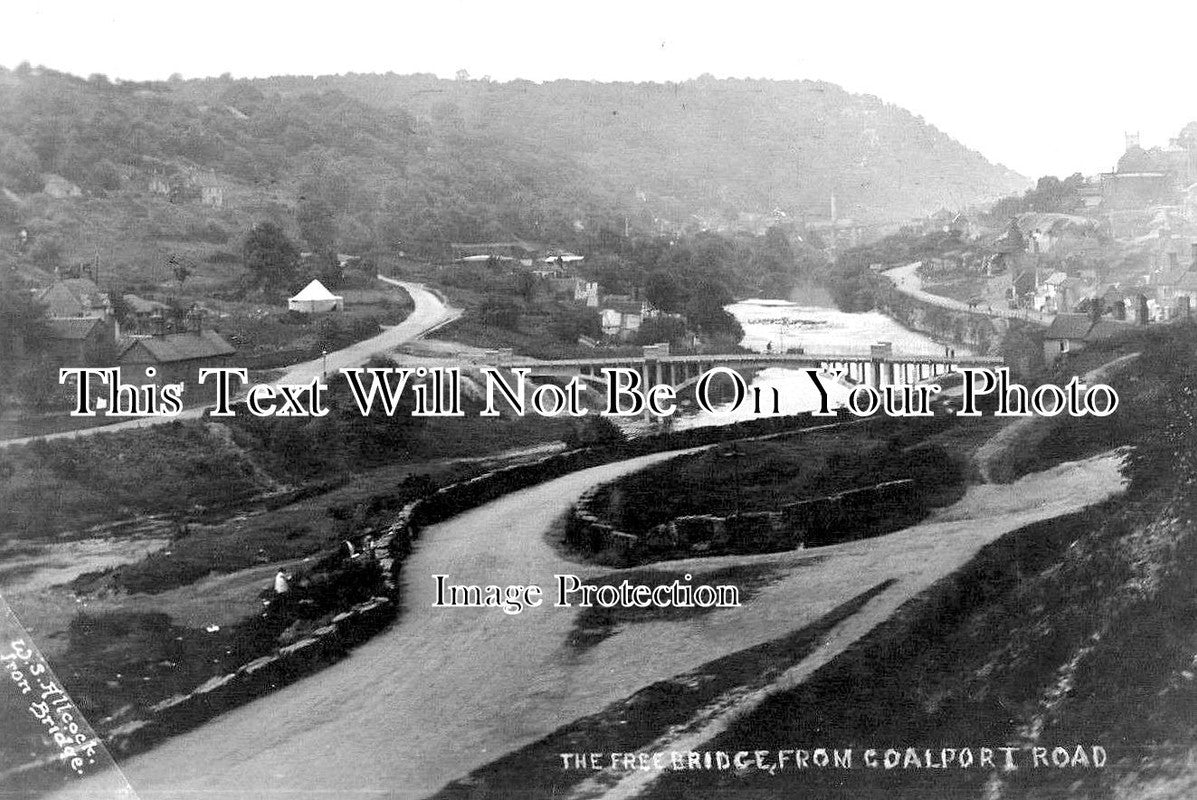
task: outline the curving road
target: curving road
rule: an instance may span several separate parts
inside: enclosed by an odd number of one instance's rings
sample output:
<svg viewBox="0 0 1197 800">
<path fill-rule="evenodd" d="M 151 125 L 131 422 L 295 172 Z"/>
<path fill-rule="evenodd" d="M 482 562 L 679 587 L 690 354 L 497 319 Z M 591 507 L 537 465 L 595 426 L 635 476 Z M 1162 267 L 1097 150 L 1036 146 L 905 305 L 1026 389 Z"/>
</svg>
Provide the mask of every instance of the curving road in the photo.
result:
<svg viewBox="0 0 1197 800">
<path fill-rule="evenodd" d="M 331 374 L 342 368 L 361 366 L 376 354 L 387 353 L 412 340 L 422 336 L 460 316 L 461 310 L 449 306 L 422 284 L 402 281 L 378 275 L 379 280 L 402 289 L 411 296 L 414 306 L 412 312 L 400 323 L 384 330 L 377 335 L 339 350 L 329 352 L 325 358 L 319 358 L 291 366 L 283 376 L 274 381 L 272 385 L 291 384 L 303 384 L 321 376 L 325 369 Z M 186 409 L 176 416 L 137 418 L 100 426 L 35 436 L 0 440 L 0 447 L 23 444 L 38 439 L 53 439 L 74 437 L 139 428 L 171 421 L 200 418 L 208 408 L 202 406 Z"/>
<path fill-rule="evenodd" d="M 888 578 L 898 580 L 833 634 L 836 653 L 890 615 L 902 602 L 960 566 L 988 541 L 1032 522 L 1077 510 L 1121 490 L 1118 459 L 1106 457 L 1058 467 L 1005 486 L 972 486 L 961 501 L 920 525 L 883 537 L 804 552 L 702 559 L 663 565 L 696 575 L 735 563 L 759 563 L 774 571 L 771 581 L 741 607 L 687 619 L 627 625 L 590 650 L 576 651 L 566 644 L 577 610 L 543 606 L 512 617 L 496 609 L 438 609 L 431 607 L 434 574 L 448 574 L 454 583 L 551 585 L 554 573 L 594 574 L 601 570 L 567 564 L 547 542 L 545 533 L 585 488 L 679 454 L 649 456 L 579 472 L 505 497 L 427 529 L 404 568 L 406 608 L 394 626 L 330 668 L 203 725 L 121 765 L 142 800 L 173 798 L 260 798 L 425 797 L 450 780 L 652 683 L 810 624 L 841 603 Z M 88 797 L 88 784 L 80 784 L 76 797 Z"/>
<path fill-rule="evenodd" d="M 1046 326 L 1051 324 L 1054 315 L 1029 309 L 1008 309 L 973 306 L 951 298 L 926 292 L 922 287 L 922 280 L 918 273 L 921 262 L 914 263 L 886 270 L 882 274 L 891 281 L 898 291 L 920 301 L 954 311 L 996 317 L 1025 320 Z"/>
</svg>

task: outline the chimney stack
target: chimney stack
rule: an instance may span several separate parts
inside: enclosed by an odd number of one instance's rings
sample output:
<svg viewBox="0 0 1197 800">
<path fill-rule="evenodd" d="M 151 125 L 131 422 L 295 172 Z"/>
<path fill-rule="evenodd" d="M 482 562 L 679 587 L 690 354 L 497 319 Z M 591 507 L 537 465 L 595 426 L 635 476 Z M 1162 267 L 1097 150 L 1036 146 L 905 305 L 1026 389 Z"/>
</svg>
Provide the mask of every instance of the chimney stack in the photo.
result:
<svg viewBox="0 0 1197 800">
<path fill-rule="evenodd" d="M 190 332 L 200 334 L 202 331 L 203 311 L 195 305 L 189 311 L 186 317 L 186 329 Z"/>
<path fill-rule="evenodd" d="M 1191 257 L 1190 270 L 1197 270 L 1197 243 L 1191 243 Z"/>
</svg>

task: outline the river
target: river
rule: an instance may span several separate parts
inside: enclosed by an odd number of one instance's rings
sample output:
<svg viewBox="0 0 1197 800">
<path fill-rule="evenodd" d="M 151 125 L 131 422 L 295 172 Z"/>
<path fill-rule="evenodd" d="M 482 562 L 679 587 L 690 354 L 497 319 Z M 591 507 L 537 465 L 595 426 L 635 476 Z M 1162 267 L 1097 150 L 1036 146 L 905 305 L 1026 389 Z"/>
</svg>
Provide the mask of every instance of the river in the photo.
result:
<svg viewBox="0 0 1197 800">
<path fill-rule="evenodd" d="M 809 352 L 839 351 L 867 355 L 870 345 L 879 342 L 891 342 L 895 354 L 944 355 L 945 345 L 920 333 L 909 330 L 880 312 L 846 313 L 828 306 L 779 300 L 747 299 L 725 307 L 740 323 L 745 333 L 740 346 L 758 352 L 784 352 L 800 348 Z M 778 388 L 782 413 L 790 414 L 813 410 L 818 407 L 820 396 L 812 381 L 800 371 L 773 368 L 759 371 L 750 384 L 765 389 Z M 754 418 L 752 406 L 745 402 L 737 410 L 726 404 L 709 413 L 683 416 L 675 422 L 678 429 L 710 425 L 721 425 Z M 833 405 L 846 400 L 849 388 L 826 381 Z M 969 352 L 964 347 L 951 346 L 962 355 Z"/>
</svg>

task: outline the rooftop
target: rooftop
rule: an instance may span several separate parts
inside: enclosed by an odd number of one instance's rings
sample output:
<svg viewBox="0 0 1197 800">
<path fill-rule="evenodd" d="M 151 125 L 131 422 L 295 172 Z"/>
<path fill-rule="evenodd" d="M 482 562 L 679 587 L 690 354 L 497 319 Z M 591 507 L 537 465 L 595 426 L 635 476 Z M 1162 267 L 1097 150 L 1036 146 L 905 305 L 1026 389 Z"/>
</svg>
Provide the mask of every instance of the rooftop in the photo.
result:
<svg viewBox="0 0 1197 800">
<path fill-rule="evenodd" d="M 205 330 L 198 332 L 177 333 L 133 339 L 122 353 L 122 357 L 141 345 L 157 362 L 164 363 L 176 362 L 236 354 L 235 348 L 214 331 Z"/>
</svg>

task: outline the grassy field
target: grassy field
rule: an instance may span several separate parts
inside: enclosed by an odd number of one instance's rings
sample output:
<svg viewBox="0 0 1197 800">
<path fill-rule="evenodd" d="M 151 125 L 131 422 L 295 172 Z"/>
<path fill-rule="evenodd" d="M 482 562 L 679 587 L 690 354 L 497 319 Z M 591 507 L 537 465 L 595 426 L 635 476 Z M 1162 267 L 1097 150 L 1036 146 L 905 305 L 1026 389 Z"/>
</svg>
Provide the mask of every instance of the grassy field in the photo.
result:
<svg viewBox="0 0 1197 800">
<path fill-rule="evenodd" d="M 917 493 L 928 506 L 944 505 L 957 499 L 967 473 L 967 459 L 928 439 L 969 423 L 943 417 L 927 420 L 904 420 L 900 427 L 881 419 L 853 427 L 850 432 L 836 430 L 717 448 L 679 458 L 617 481 L 599 491 L 593 509 L 605 509 L 605 517 L 619 530 L 639 534 L 679 516 L 706 514 L 721 516 L 744 512 L 779 510 L 784 504 L 874 485 L 885 481 L 914 478 Z"/>
</svg>

